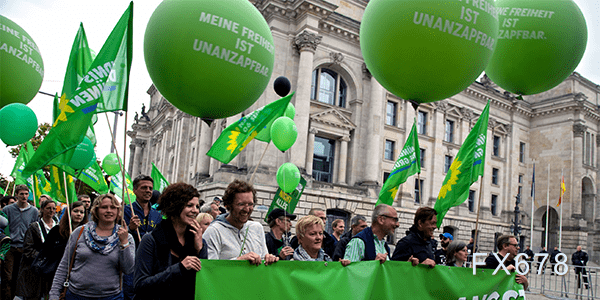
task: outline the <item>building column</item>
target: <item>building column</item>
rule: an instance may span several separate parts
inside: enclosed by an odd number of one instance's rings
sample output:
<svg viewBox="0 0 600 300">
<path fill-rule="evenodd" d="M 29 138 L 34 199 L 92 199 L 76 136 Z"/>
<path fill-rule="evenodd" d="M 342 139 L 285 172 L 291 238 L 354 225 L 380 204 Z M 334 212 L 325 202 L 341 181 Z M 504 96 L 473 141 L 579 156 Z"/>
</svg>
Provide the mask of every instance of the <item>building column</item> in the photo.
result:
<svg viewBox="0 0 600 300">
<path fill-rule="evenodd" d="M 581 191 L 581 180 L 582 176 L 581 172 L 583 165 L 583 161 L 585 153 L 583 152 L 584 146 L 583 142 L 585 133 L 587 130 L 587 126 L 576 122 L 573 126 L 573 148 L 572 152 L 573 163 L 571 181 L 571 185 L 573 189 L 576 189 L 576 191 Z M 582 205 L 582 200 L 581 195 L 575 197 L 575 193 L 571 192 L 570 196 L 571 202 L 571 209 L 572 217 L 577 218 L 583 218 Z"/>
<path fill-rule="evenodd" d="M 338 173 L 338 179 L 337 183 L 340 184 L 346 184 L 346 175 L 347 157 L 348 143 L 351 139 L 347 136 L 343 136 L 340 140 L 340 150 L 339 161 L 338 166 L 339 164 Z"/>
<path fill-rule="evenodd" d="M 292 162 L 304 173 L 309 168 L 307 164 L 307 156 L 312 156 L 312 152 L 309 153 L 308 144 L 308 135 L 310 112 L 310 105 L 311 83 L 313 67 L 313 58 L 317 47 L 321 41 L 322 37 L 314 33 L 305 30 L 294 38 L 293 45 L 300 54 L 298 73 L 298 77 L 296 87 L 296 93 L 294 97 L 296 112 L 295 122 L 297 126 L 298 134 L 297 140 L 291 149 L 292 153 L 291 158 Z"/>
<path fill-rule="evenodd" d="M 383 88 L 373 76 L 371 79 L 371 92 L 369 104 L 370 110 L 369 114 L 372 119 L 368 123 L 366 143 L 367 143 L 367 150 L 365 154 L 366 165 L 365 176 L 365 180 L 367 184 L 375 184 L 380 178 L 380 169 L 382 142 L 382 128 L 383 124 L 382 121 L 383 103 L 382 98 L 383 92 Z"/>
<path fill-rule="evenodd" d="M 145 145 L 146 143 L 144 140 L 140 139 L 135 139 L 134 144 L 135 142 L 135 153 L 133 159 L 134 159 L 133 163 L 132 174 L 131 172 L 132 179 L 139 175 L 139 167 L 142 161 L 142 149 Z"/>
<path fill-rule="evenodd" d="M 314 150 L 314 144 L 315 136 L 318 132 L 319 131 L 314 128 L 310 128 L 308 134 L 307 146 L 306 165 L 306 173 L 310 176 L 312 177 L 313 166 Z"/>
</svg>

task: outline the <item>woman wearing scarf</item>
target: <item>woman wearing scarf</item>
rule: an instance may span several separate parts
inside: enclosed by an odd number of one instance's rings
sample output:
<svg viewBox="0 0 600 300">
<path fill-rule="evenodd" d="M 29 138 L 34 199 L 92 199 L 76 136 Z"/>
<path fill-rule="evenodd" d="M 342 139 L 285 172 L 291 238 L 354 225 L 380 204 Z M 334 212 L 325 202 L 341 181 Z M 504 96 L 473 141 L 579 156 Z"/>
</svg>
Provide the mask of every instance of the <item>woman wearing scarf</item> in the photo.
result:
<svg viewBox="0 0 600 300">
<path fill-rule="evenodd" d="M 324 225 L 323 221 L 317 217 L 310 214 L 299 219 L 296 225 L 296 229 L 298 238 L 299 246 L 294 251 L 293 256 L 293 260 L 300 261 L 333 261 L 322 249 Z M 342 265 L 346 266 L 351 262 L 347 260 L 341 260 Z"/>
<path fill-rule="evenodd" d="M 94 202 L 91 209 L 92 221 L 74 230 L 70 237 L 63 256 L 55 275 L 50 293 L 50 299 L 59 299 L 59 295 L 66 280 L 73 253 L 76 248 L 72 269 L 69 275 L 66 299 L 85 299 L 104 300 L 123 299 L 122 289 L 120 285 L 121 273 L 130 274 L 134 269 L 134 259 L 135 249 L 133 237 L 127 232 L 127 228 L 117 224 L 117 220 L 121 220 L 123 210 L 116 198 L 108 193 L 98 197 Z"/>
<path fill-rule="evenodd" d="M 24 299 L 39 299 L 46 296 L 50 290 L 51 280 L 42 277 L 34 272 L 31 265 L 43 246 L 49 232 L 57 224 L 54 219 L 56 204 L 50 199 L 42 200 L 40 208 L 40 220 L 31 224 L 25 234 L 24 249 L 21 266 L 18 276 L 16 295 Z"/>
<path fill-rule="evenodd" d="M 176 299 L 194 299 L 196 272 L 201 270 L 200 259 L 207 259 L 208 255 L 202 235 L 203 231 L 196 218 L 199 213 L 199 192 L 193 186 L 183 183 L 177 183 L 169 186 L 164 190 L 159 200 L 159 209 L 166 218 L 150 233 L 145 235 L 140 243 L 136 259 L 136 267 L 134 279 L 135 289 L 135 299 L 172 299 L 176 293 Z"/>
</svg>

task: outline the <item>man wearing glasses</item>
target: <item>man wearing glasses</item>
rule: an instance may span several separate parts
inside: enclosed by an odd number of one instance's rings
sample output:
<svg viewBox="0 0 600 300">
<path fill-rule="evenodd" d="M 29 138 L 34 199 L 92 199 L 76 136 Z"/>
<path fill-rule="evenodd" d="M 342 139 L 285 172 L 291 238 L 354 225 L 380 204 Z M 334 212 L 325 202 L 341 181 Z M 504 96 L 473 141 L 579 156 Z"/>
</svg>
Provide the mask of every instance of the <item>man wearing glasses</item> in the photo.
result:
<svg viewBox="0 0 600 300">
<path fill-rule="evenodd" d="M 516 237 L 512 235 L 503 235 L 498 238 L 496 243 L 498 251 L 497 256 L 501 261 L 506 257 L 506 259 L 503 264 L 509 272 L 513 272 L 517 269 L 515 267 L 516 265 L 515 258 L 519 250 L 519 246 Z M 485 261 L 486 265 L 485 268 L 491 269 L 495 269 L 499 266 L 500 262 L 493 253 L 487 257 Z M 526 290 L 528 285 L 528 281 L 525 276 L 517 274 L 516 277 L 516 282 L 523 285 Z M 503 272 L 502 267 L 499 272 Z"/>
<path fill-rule="evenodd" d="M 251 184 L 237 179 L 228 185 L 223 197 L 223 201 L 228 213 L 219 215 L 210 225 L 203 234 L 208 250 L 208 259 L 228 259 L 247 260 L 252 264 L 257 265 L 261 264 L 264 258 L 266 266 L 279 260 L 279 258 L 269 253 L 266 245 L 264 232 L 261 224 L 250 220 L 257 198 L 256 191 Z"/>
<path fill-rule="evenodd" d="M 359 261 L 379 260 L 383 264 L 389 257 L 390 250 L 385 240 L 385 236 L 393 234 L 395 229 L 399 227 L 397 211 L 391 206 L 384 204 L 379 204 L 374 210 L 372 216 L 372 226 L 366 228 L 352 238 L 346 247 L 346 251 L 343 258 L 352 262 Z"/>
</svg>

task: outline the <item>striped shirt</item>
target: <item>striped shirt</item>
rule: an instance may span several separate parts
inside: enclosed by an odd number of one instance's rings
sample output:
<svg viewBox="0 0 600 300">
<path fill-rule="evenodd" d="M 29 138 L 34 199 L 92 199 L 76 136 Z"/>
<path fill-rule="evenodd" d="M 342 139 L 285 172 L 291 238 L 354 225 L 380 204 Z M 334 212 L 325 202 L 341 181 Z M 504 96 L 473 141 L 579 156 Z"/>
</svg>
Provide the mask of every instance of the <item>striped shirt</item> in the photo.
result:
<svg viewBox="0 0 600 300">
<path fill-rule="evenodd" d="M 364 258 L 365 254 L 365 245 L 362 239 L 358 238 L 353 238 L 346 247 L 346 251 L 344 255 L 344 259 L 350 260 L 351 262 L 355 262 L 360 261 Z M 375 249 L 377 254 L 382 253 L 387 254 L 389 260 L 389 254 L 385 248 L 385 243 L 386 243 L 384 239 L 379 240 L 377 236 L 373 234 L 374 245 L 375 243 Z"/>
</svg>

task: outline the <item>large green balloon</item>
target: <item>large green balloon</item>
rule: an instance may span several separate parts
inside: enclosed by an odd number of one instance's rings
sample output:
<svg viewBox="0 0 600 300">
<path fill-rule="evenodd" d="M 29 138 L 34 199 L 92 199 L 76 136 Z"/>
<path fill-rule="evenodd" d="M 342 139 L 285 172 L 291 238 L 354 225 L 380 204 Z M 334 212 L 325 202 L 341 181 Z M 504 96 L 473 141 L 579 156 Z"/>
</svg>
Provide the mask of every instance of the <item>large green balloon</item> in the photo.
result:
<svg viewBox="0 0 600 300">
<path fill-rule="evenodd" d="M 273 123 L 270 131 L 271 139 L 274 145 L 281 151 L 285 151 L 289 149 L 295 142 L 298 134 L 296 126 L 293 120 L 285 116 L 283 116 L 276 119 Z"/>
<path fill-rule="evenodd" d="M 69 163 L 70 167 L 76 170 L 84 169 L 88 165 L 89 165 L 94 156 L 94 146 L 90 139 L 84 136 L 82 143 L 78 144 L 75 149 L 74 153 Z"/>
<path fill-rule="evenodd" d="M 226 1 L 204 0 L 173 0 L 163 2 L 156 8 L 147 25 L 144 40 L 144 53 L 146 65 L 150 76 L 156 87 L 166 99 L 179 109 L 189 114 L 206 119 L 225 118 L 241 112 L 252 105 L 264 91 L 270 79 L 274 62 L 274 44 L 270 29 L 264 18 L 256 8 L 247 0 L 230 0 Z"/>
<path fill-rule="evenodd" d="M 516 94 L 529 95 L 544 92 L 558 85 L 572 73 L 578 65 L 582 58 L 586 48 L 587 38 L 587 29 L 584 17 L 577 5 L 571 0 L 556 0 L 552 1 L 538 0 L 497 0 L 496 4 L 501 13 L 499 20 L 500 25 L 497 46 L 493 56 L 485 71 L 491 80 L 504 89 Z"/>
<path fill-rule="evenodd" d="M 368 69 L 381 85 L 399 97 L 419 103 L 441 100 L 454 95 L 465 89 L 481 74 L 492 55 L 498 30 L 498 20 L 493 16 L 494 4 L 492 0 L 469 1 L 413 0 L 373 0 L 368 3 L 364 13 L 360 29 L 360 46 Z"/>
<path fill-rule="evenodd" d="M 43 61 L 41 55 L 37 46 L 31 37 L 18 25 L 0 14 L 0 108 L 11 103 L 22 103 L 26 104 L 33 99 L 39 90 L 41 85 L 44 73 Z"/>
<path fill-rule="evenodd" d="M 287 193 L 291 193 L 298 185 L 300 181 L 301 176 L 298 167 L 291 163 L 285 163 L 280 166 L 277 172 L 276 177 L 278 185 L 283 191 Z"/>
<path fill-rule="evenodd" d="M 115 153 L 111 153 L 107 155 L 106 155 L 102 162 L 102 167 L 105 172 L 109 175 L 111 176 L 116 174 L 120 172 L 120 170 L 118 158 L 116 154 Z"/>
<path fill-rule="evenodd" d="M 7 146 L 15 146 L 24 143 L 32 138 L 35 134 L 38 128 L 38 122 L 35 114 L 27 105 L 20 103 L 13 103 L 5 106 L 0 110 L 0 138 Z M 3 78 L 2 81 L 2 86 L 4 85 Z"/>
</svg>

